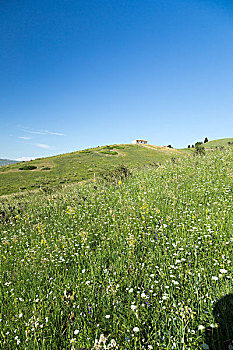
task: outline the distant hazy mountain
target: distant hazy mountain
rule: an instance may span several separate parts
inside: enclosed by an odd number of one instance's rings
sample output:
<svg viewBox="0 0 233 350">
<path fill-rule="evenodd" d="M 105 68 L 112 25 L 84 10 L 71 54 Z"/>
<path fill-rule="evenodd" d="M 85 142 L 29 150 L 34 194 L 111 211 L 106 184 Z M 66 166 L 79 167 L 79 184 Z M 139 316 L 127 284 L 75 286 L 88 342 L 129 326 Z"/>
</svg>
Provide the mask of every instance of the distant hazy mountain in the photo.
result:
<svg viewBox="0 0 233 350">
<path fill-rule="evenodd" d="M 6 159 L 0 159 L 0 166 L 4 166 L 5 165 L 17 163 L 17 161 Z"/>
</svg>

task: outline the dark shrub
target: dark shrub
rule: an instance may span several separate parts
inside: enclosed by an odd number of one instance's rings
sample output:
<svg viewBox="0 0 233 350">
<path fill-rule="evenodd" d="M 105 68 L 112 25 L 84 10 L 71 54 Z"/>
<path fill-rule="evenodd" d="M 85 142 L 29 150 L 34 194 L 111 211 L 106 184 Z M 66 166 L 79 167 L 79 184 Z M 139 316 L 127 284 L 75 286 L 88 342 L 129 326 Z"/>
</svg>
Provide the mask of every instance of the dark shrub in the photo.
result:
<svg viewBox="0 0 233 350">
<path fill-rule="evenodd" d="M 91 150 L 83 150 L 78 153 L 91 153 Z"/>
<path fill-rule="evenodd" d="M 113 147 L 116 149 L 124 149 L 124 146 L 121 146 L 117 145 Z"/>
<path fill-rule="evenodd" d="M 99 152 L 104 154 L 111 155 L 116 155 L 119 154 L 115 151 L 111 151 L 105 150 L 107 151 L 104 150 Z"/>
<path fill-rule="evenodd" d="M 20 166 L 19 170 L 32 170 L 37 169 L 37 166 L 31 165 L 26 165 L 21 167 Z"/>
<path fill-rule="evenodd" d="M 118 166 L 118 167 L 111 170 L 109 170 L 100 174 L 101 178 L 109 182 L 116 182 L 120 180 L 123 180 L 127 178 L 132 174 L 130 169 L 126 166 L 124 165 L 120 165 L 122 166 Z"/>
<path fill-rule="evenodd" d="M 195 155 L 205 155 L 205 148 L 203 146 L 199 145 L 198 144 L 195 148 Z"/>
</svg>

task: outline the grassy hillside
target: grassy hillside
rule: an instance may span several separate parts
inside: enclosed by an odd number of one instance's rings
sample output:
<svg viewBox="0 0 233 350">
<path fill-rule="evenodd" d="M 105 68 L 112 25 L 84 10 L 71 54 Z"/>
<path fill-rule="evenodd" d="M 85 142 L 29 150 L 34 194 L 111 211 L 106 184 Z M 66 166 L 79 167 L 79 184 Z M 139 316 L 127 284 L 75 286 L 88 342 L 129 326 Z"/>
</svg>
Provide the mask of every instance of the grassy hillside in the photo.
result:
<svg viewBox="0 0 233 350">
<path fill-rule="evenodd" d="M 42 192 L 1 197 L 0 286 L 0 349 L 18 350 L 103 349 L 94 345 L 96 338 L 98 343 L 106 338 L 106 347 L 110 342 L 113 348 L 132 350 L 155 349 L 165 350 L 230 349 L 233 336 L 232 312 L 233 272 L 233 214 L 232 210 L 233 190 L 232 184 L 233 172 L 233 149 L 223 151 L 209 152 L 203 157 L 186 157 L 174 163 L 166 162 L 158 169 L 150 168 L 135 172 L 126 180 L 117 184 L 85 183 L 64 186 L 62 190 L 49 195 Z M 140 147 L 140 152 L 146 151 Z"/>
<path fill-rule="evenodd" d="M 17 163 L 16 161 L 5 159 L 0 159 L 0 166 L 5 166 L 5 165 Z"/>
<path fill-rule="evenodd" d="M 222 139 L 219 139 L 207 142 L 208 143 L 203 144 L 204 147 L 209 148 L 214 148 L 222 146 L 227 147 L 229 147 L 229 142 L 233 147 L 233 138 L 226 138 Z"/>
<path fill-rule="evenodd" d="M 98 175 L 105 170 L 111 169 L 122 164 L 128 165 L 126 166 L 133 168 L 155 163 L 162 163 L 166 160 L 183 155 L 182 151 L 170 149 L 166 147 L 127 145 L 116 145 L 112 146 L 105 146 L 47 158 L 38 159 L 28 162 L 19 163 L 0 168 L 0 195 L 16 192 L 27 190 L 35 189 L 40 187 L 44 188 L 50 186 L 57 186 L 61 184 L 77 182 L 93 178 L 94 174 Z"/>
</svg>

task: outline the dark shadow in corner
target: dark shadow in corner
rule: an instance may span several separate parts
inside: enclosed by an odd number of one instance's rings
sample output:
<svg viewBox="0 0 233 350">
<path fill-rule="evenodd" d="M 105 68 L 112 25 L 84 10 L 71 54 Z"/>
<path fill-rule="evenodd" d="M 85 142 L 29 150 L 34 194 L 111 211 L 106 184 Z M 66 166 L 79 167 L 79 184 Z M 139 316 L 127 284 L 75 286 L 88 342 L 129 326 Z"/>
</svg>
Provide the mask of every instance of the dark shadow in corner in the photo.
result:
<svg viewBox="0 0 233 350">
<path fill-rule="evenodd" d="M 215 323 L 218 323 L 218 328 L 214 328 L 208 327 L 206 330 L 205 335 L 206 339 L 205 342 L 209 347 L 210 350 L 233 350 L 233 294 L 228 294 L 223 297 L 217 301 L 214 305 L 213 311 L 213 315 L 215 319 Z"/>
</svg>

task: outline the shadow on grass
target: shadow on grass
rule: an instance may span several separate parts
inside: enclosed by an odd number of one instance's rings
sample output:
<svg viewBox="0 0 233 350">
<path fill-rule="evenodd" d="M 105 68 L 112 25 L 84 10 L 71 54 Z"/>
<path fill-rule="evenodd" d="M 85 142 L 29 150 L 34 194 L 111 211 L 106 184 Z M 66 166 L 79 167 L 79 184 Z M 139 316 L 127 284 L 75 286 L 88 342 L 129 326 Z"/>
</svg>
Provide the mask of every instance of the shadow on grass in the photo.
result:
<svg viewBox="0 0 233 350">
<path fill-rule="evenodd" d="M 210 350 L 233 350 L 233 294 L 228 294 L 223 297 L 216 302 L 213 309 L 213 315 L 218 326 L 217 328 L 213 328 L 209 327 L 206 330 L 205 335 L 206 339 L 205 342 L 209 347 Z"/>
</svg>

